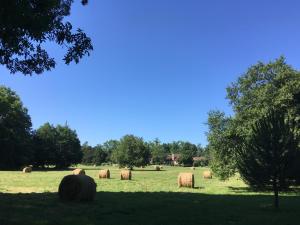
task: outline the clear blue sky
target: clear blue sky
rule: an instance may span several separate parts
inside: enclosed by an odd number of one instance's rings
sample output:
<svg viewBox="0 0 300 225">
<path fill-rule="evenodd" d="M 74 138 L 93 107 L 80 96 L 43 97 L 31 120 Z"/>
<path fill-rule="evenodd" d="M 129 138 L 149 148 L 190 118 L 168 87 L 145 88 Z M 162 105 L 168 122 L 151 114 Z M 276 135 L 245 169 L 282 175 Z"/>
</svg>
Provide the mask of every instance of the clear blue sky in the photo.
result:
<svg viewBox="0 0 300 225">
<path fill-rule="evenodd" d="M 66 120 L 72 128 L 77 130 L 81 142 L 88 141 L 92 146 L 110 139 L 117 139 L 126 134 L 134 134 L 148 140 L 158 137 L 163 141 L 184 140 L 205 145 L 207 112 L 212 109 L 220 109 L 230 114 L 231 110 L 227 100 L 225 88 L 253 64 L 260 60 L 266 62 L 282 55 L 286 56 L 287 62 L 296 68 L 300 67 L 300 1 L 277 0 L 227 1 L 217 0 L 153 0 L 149 1 L 141 0 L 90 0 L 89 6 L 84 7 L 76 3 L 68 20 L 72 22 L 75 28 L 80 27 L 92 38 L 94 49 L 91 56 L 84 59 L 80 64 L 67 66 L 61 61 L 63 50 L 48 44 L 49 52 L 59 60 L 56 69 L 38 76 L 26 77 L 20 74 L 10 75 L 5 67 L 0 67 L 0 83 L 12 88 L 20 95 L 31 116 L 34 129 L 48 121 L 54 124 L 64 124 Z"/>
</svg>

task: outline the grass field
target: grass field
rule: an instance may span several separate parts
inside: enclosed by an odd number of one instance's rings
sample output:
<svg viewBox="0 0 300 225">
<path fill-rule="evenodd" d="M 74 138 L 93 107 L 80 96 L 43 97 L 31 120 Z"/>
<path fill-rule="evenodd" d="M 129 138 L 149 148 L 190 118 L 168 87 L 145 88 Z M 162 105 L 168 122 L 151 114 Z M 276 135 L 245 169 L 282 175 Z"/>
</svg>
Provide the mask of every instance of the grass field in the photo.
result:
<svg viewBox="0 0 300 225">
<path fill-rule="evenodd" d="M 225 183 L 214 178 L 210 180 L 204 180 L 201 175 L 204 168 L 197 168 L 194 172 L 187 168 L 177 167 L 164 167 L 164 171 L 153 171 L 151 167 L 133 170 L 133 181 L 121 181 L 119 177 L 119 169 L 115 167 L 101 167 L 110 169 L 112 179 L 96 179 L 100 167 L 80 167 L 86 169 L 86 174 L 94 178 L 97 184 L 97 193 L 95 201 L 90 203 L 63 203 L 58 200 L 57 192 L 58 186 L 63 177 L 72 171 L 35 171 L 29 174 L 24 174 L 18 171 L 0 171 L 0 225 L 11 225 L 15 224 L 30 225 L 92 225 L 96 224 L 111 225 L 128 224 L 135 225 L 191 225 L 195 224 L 230 225 L 239 224 L 248 225 L 252 224 L 293 225 L 300 225 L 300 194 L 296 192 L 281 193 L 280 202 L 280 209 L 276 211 L 272 208 L 273 198 L 272 193 L 257 193 L 249 191 L 246 185 L 236 176 Z M 177 188 L 177 173 L 185 171 L 195 173 L 195 189 Z"/>
</svg>

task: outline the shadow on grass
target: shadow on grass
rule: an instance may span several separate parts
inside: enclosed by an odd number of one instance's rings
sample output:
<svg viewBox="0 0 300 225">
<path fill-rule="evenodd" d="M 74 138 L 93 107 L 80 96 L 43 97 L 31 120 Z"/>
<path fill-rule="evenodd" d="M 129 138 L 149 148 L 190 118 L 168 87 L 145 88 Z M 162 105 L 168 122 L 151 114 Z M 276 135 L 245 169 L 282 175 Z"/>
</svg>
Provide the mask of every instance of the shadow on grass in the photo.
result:
<svg viewBox="0 0 300 225">
<path fill-rule="evenodd" d="M 300 196 L 280 196 L 280 209 L 277 211 L 272 208 L 273 197 L 269 195 L 212 195 L 195 193 L 171 192 L 97 192 L 95 201 L 88 203 L 81 203 L 77 202 L 69 203 L 63 203 L 58 200 L 57 193 L 42 193 L 16 194 L 0 193 L 0 224 L 3 225 L 43 225 L 83 225 L 87 224 L 92 225 L 100 224 L 107 225 L 183 225 L 215 224 L 226 225 L 239 224 L 244 225 L 265 224 L 280 225 L 284 224 L 295 225 L 299 224 L 300 206 Z"/>
<path fill-rule="evenodd" d="M 257 191 L 262 192 L 268 194 L 266 193 L 271 193 L 272 195 L 273 191 L 271 187 L 267 190 L 259 190 L 254 188 L 248 187 L 236 187 L 230 186 L 228 187 L 232 192 L 237 193 L 238 193 L 256 192 Z M 300 187 L 291 187 L 289 188 L 284 190 L 281 192 L 287 193 L 291 193 L 300 194 Z"/>
</svg>

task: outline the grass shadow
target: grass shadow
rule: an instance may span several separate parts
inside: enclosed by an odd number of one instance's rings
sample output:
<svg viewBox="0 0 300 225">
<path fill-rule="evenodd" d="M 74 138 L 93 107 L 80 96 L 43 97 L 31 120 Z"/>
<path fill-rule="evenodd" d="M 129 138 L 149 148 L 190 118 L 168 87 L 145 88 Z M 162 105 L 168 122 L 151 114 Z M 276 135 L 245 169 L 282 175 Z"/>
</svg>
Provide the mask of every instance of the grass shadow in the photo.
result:
<svg viewBox="0 0 300 225">
<path fill-rule="evenodd" d="M 294 225 L 299 224 L 300 206 L 300 196 L 280 196 L 280 209 L 277 211 L 272 208 L 273 197 L 269 195 L 214 195 L 195 193 L 175 192 L 97 192 L 95 201 L 87 203 L 63 203 L 58 200 L 57 193 L 42 193 L 16 194 L 0 193 L 0 225 L 22 225 L 26 224 L 35 225 L 80 225 L 85 224 L 94 225 L 98 224 L 113 225 L 181 225 L 211 225 L 215 224 L 230 225 L 244 225 L 265 224 L 280 225 L 285 224 Z"/>
<path fill-rule="evenodd" d="M 252 192 L 256 192 L 258 191 L 266 194 L 269 193 L 273 193 L 273 191 L 271 187 L 270 188 L 266 190 L 262 190 L 249 187 L 238 187 L 228 186 L 228 187 L 232 192 L 237 193 L 243 193 Z M 290 188 L 282 190 L 281 192 L 287 193 L 291 193 L 300 194 L 300 187 L 290 187 Z"/>
</svg>

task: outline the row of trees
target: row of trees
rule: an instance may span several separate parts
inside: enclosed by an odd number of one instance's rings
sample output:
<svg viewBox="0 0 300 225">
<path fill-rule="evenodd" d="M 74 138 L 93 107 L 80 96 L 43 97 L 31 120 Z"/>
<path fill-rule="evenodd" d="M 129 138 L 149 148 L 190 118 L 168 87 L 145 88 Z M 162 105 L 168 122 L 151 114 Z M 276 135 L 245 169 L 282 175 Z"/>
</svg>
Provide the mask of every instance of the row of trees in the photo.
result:
<svg viewBox="0 0 300 225">
<path fill-rule="evenodd" d="M 168 157 L 171 153 L 180 154 L 178 162 L 181 164 L 190 165 L 193 163 L 192 157 L 197 156 L 207 156 L 206 149 L 188 142 L 179 141 L 170 143 L 162 143 L 157 139 L 146 143 L 142 138 L 131 135 L 126 135 L 119 140 L 111 140 L 99 145 L 92 147 L 85 143 L 81 146 L 75 130 L 72 130 L 67 124 L 54 126 L 48 123 L 46 123 L 36 130 L 33 130 L 30 116 L 28 115 L 28 111 L 23 105 L 18 95 L 14 91 L 1 85 L 0 90 L 0 169 L 16 169 L 26 165 L 32 165 L 38 167 L 42 167 L 50 165 L 59 168 L 63 168 L 81 162 L 85 164 L 117 163 L 121 166 L 133 167 L 134 166 L 143 166 L 149 163 L 161 164 L 166 163 Z"/>
<path fill-rule="evenodd" d="M 227 98 L 232 106 L 234 114 L 231 116 L 226 116 L 222 111 L 213 111 L 209 112 L 208 121 L 209 132 L 208 133 L 208 146 L 211 157 L 211 169 L 222 179 L 226 179 L 238 172 L 244 181 L 252 187 L 258 189 L 273 189 L 275 197 L 275 206 L 278 207 L 278 191 L 300 182 L 300 89 L 300 73 L 285 63 L 285 59 L 282 57 L 275 61 L 267 64 L 259 63 L 249 68 L 245 74 L 238 78 L 237 82 L 231 84 L 227 89 Z"/>
<path fill-rule="evenodd" d="M 67 167 L 73 163 L 77 163 L 81 162 L 82 155 L 80 142 L 75 131 L 71 129 L 67 124 L 63 126 L 59 125 L 55 127 L 47 123 L 36 130 L 32 130 L 32 125 L 30 116 L 28 115 L 28 111 L 23 105 L 19 97 L 15 92 L 8 88 L 0 85 L 0 165 L 0 169 L 15 169 L 30 164 L 37 166 L 53 165 L 59 168 Z"/>
<path fill-rule="evenodd" d="M 82 150 L 83 154 L 82 163 L 87 164 L 93 165 L 94 164 L 99 165 L 103 163 L 116 163 L 122 166 L 132 167 L 135 166 L 142 166 L 146 165 L 150 163 L 157 164 L 163 164 L 168 163 L 168 156 L 173 153 L 175 154 L 179 154 L 180 156 L 178 160 L 180 164 L 192 165 L 193 161 L 193 157 L 198 156 L 208 156 L 207 150 L 199 145 L 197 146 L 191 143 L 187 142 L 180 141 L 169 143 L 161 143 L 158 138 L 153 141 L 145 142 L 142 138 L 131 135 L 126 135 L 119 140 L 110 140 L 106 142 L 101 145 L 97 145 L 94 147 L 89 146 L 87 142 L 82 145 Z"/>
</svg>

